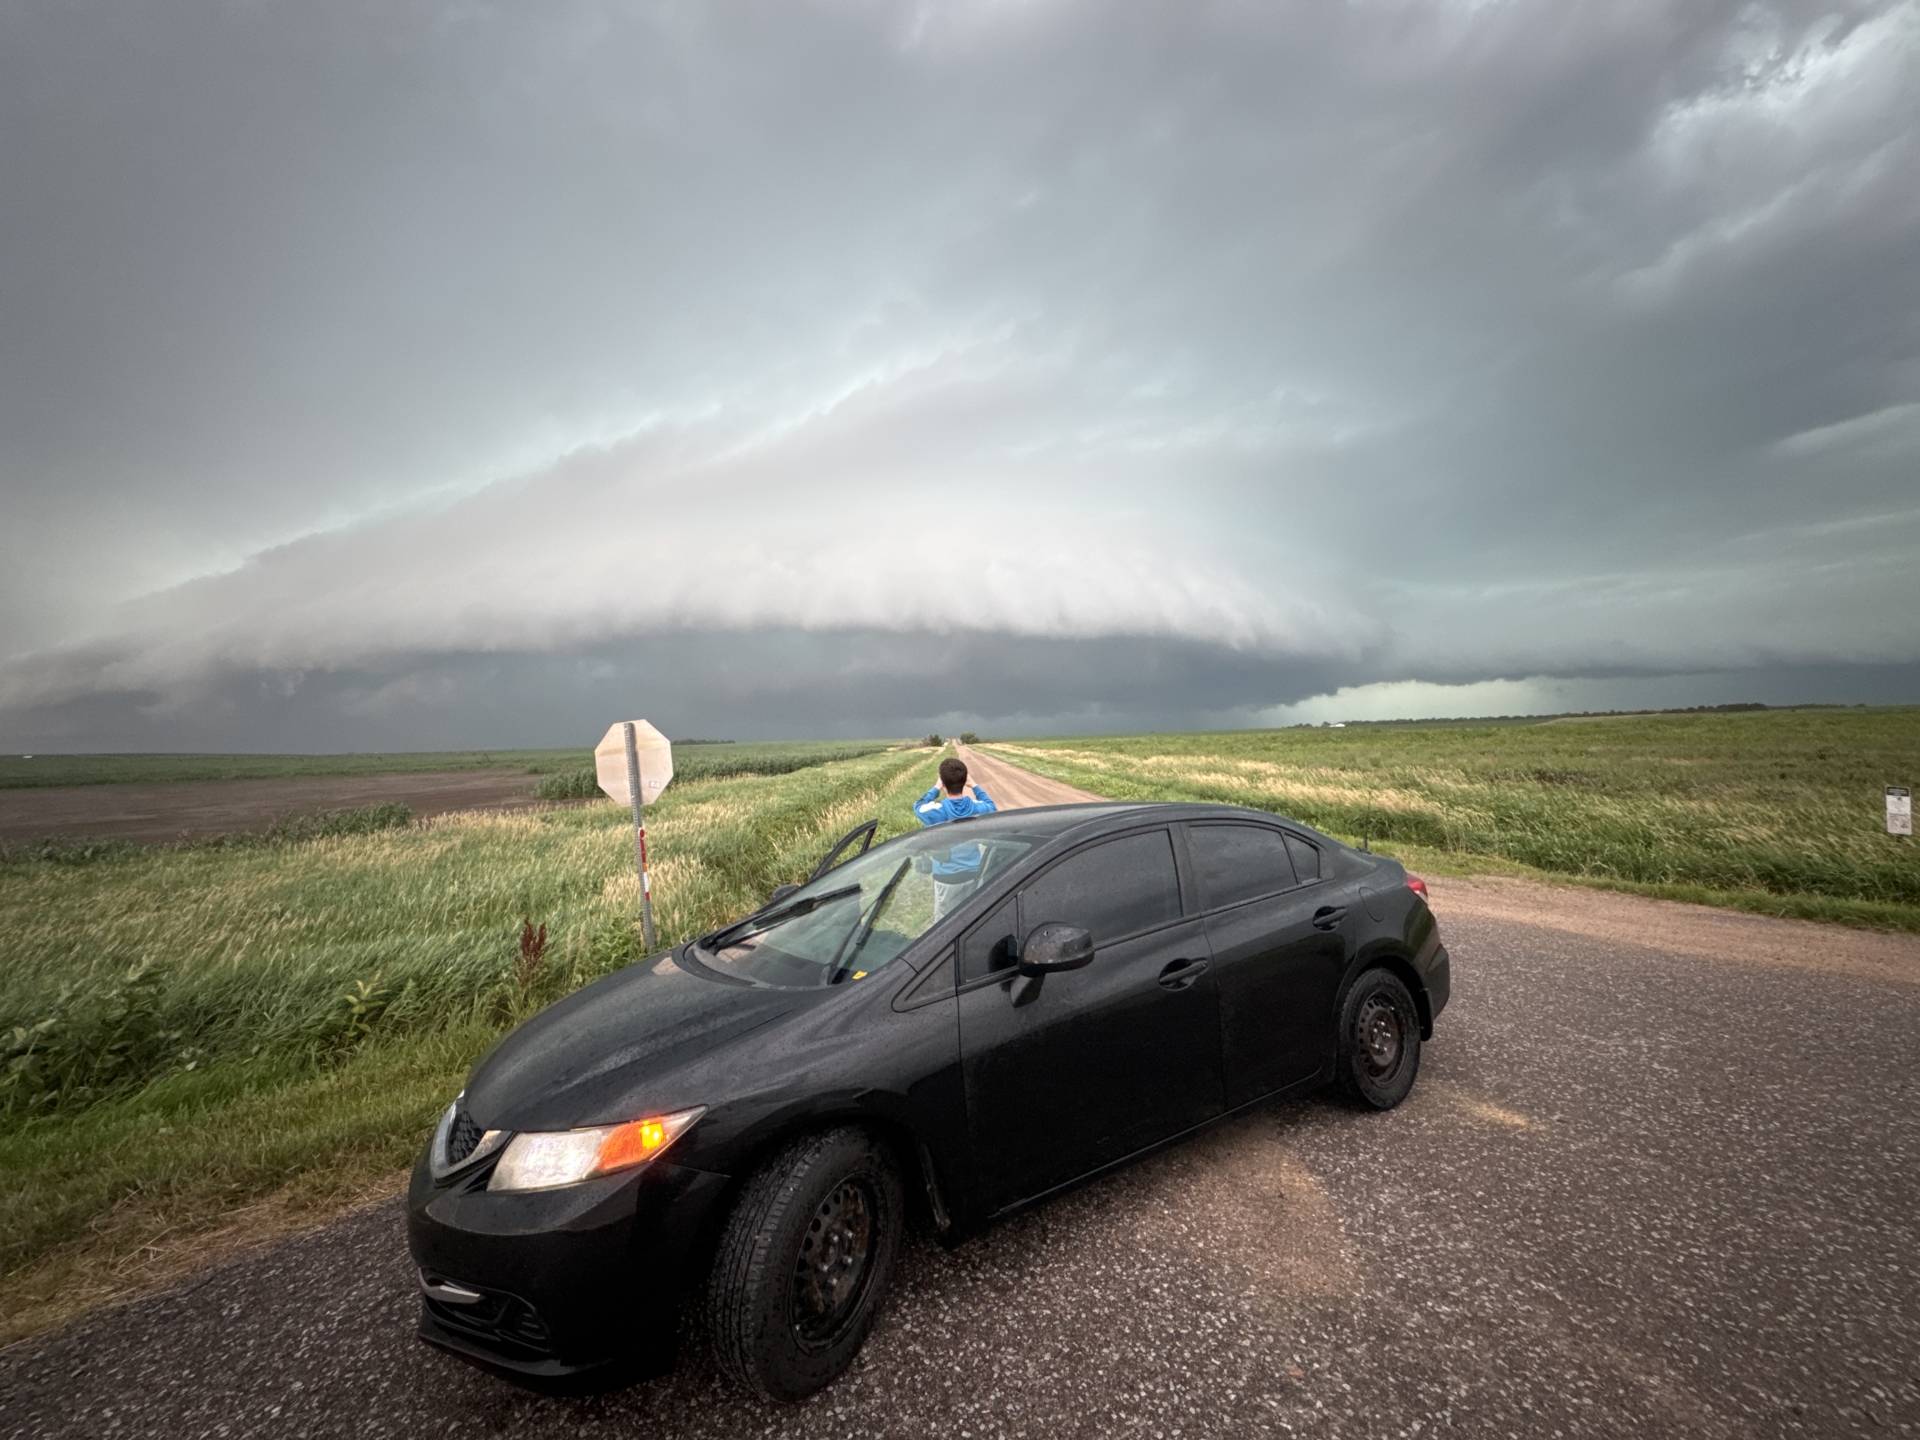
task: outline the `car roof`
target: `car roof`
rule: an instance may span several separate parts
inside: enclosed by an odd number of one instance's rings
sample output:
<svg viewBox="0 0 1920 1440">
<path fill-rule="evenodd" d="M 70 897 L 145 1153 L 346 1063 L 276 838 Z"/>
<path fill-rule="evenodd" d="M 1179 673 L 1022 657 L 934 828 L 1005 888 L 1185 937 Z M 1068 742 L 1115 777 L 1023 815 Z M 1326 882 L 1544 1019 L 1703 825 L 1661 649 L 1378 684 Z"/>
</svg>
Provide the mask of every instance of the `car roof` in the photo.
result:
<svg viewBox="0 0 1920 1440">
<path fill-rule="evenodd" d="M 963 826 L 971 833 L 996 832 L 1057 839 L 1084 832 L 1090 834 L 1124 821 L 1236 818 L 1271 822 L 1288 818 L 1240 806 L 1192 802 L 1124 802 L 1098 801 L 1008 810 L 946 823 Z M 1302 829 L 1311 828 L 1287 820 Z"/>
<path fill-rule="evenodd" d="M 1010 832 L 1028 836 L 1050 838 L 1111 817 L 1162 807 L 1141 803 L 1101 801 L 1012 809 L 946 822 L 946 826 L 963 825 L 968 831 Z"/>
</svg>

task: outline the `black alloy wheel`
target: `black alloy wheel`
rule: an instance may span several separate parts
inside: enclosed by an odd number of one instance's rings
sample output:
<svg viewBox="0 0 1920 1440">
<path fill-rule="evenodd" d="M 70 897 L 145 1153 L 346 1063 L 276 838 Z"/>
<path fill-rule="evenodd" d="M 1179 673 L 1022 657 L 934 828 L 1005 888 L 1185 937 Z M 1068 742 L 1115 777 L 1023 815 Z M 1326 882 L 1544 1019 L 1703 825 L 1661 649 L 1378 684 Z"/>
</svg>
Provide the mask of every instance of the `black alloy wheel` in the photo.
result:
<svg viewBox="0 0 1920 1440">
<path fill-rule="evenodd" d="M 1412 1089 L 1419 1067 L 1421 1040 L 1419 1014 L 1409 990 L 1396 974 L 1382 968 L 1362 973 L 1344 997 L 1339 1020 L 1337 1080 L 1348 1099 L 1368 1109 L 1387 1110 L 1399 1104 Z"/>
</svg>

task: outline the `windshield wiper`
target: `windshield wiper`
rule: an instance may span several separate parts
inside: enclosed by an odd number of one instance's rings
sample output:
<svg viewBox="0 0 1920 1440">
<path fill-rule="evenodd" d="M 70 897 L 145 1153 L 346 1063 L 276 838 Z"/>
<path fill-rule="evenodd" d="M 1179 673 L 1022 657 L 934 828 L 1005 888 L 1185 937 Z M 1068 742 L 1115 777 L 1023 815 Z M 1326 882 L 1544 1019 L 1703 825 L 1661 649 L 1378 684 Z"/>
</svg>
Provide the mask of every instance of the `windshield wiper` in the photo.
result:
<svg viewBox="0 0 1920 1440">
<path fill-rule="evenodd" d="M 854 884 L 820 894 L 795 898 L 777 907 L 751 915 L 702 939 L 701 948 L 711 950 L 715 944 L 761 931 L 790 918 L 808 913 L 829 903 L 860 894 L 861 886 Z"/>
<path fill-rule="evenodd" d="M 846 953 L 845 960 L 837 952 L 827 983 L 831 985 L 839 983 L 852 969 L 852 964 L 874 929 L 878 918 L 899 883 L 912 864 L 912 857 L 902 860 L 878 896 L 873 906 L 849 940 L 841 946 Z"/>
</svg>

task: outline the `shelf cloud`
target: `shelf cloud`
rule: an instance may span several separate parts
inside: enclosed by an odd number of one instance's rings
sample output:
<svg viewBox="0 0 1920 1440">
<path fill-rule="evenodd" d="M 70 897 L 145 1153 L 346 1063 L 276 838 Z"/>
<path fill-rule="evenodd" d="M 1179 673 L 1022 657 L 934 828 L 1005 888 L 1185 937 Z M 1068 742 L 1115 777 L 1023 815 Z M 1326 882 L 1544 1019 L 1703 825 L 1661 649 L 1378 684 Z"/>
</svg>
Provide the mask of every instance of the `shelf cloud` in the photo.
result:
<svg viewBox="0 0 1920 1440">
<path fill-rule="evenodd" d="M 1035 729 L 1223 723 L 1328 712 L 1343 689 L 1370 713 L 1501 680 L 1537 695 L 1912 699 L 1920 656 L 1911 585 L 1920 503 L 1920 5 L 1138 5 L 1034 4 L 169 6 L 166 13 L 25 5 L 0 19 L 0 487 L 0 744 L 48 749 L 563 743 L 630 709 L 700 733 L 874 732 L 977 720 Z"/>
</svg>

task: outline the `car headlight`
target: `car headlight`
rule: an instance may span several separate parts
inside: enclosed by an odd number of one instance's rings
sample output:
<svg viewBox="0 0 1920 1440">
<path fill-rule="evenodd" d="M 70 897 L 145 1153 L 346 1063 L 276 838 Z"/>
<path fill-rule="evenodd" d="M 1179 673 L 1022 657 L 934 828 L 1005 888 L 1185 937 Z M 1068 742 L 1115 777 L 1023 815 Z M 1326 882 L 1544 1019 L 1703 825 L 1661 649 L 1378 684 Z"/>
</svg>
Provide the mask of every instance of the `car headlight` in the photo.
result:
<svg viewBox="0 0 1920 1440">
<path fill-rule="evenodd" d="M 552 1132 L 522 1132 L 512 1136 L 488 1180 L 488 1191 L 526 1191 L 556 1188 L 647 1163 L 663 1152 L 705 1112 L 705 1106 L 613 1125 Z"/>
</svg>

